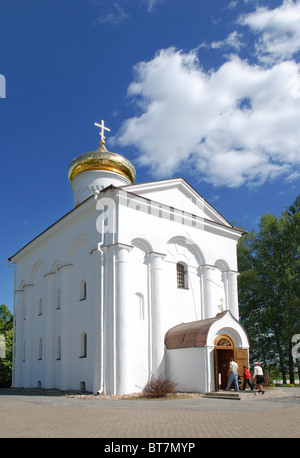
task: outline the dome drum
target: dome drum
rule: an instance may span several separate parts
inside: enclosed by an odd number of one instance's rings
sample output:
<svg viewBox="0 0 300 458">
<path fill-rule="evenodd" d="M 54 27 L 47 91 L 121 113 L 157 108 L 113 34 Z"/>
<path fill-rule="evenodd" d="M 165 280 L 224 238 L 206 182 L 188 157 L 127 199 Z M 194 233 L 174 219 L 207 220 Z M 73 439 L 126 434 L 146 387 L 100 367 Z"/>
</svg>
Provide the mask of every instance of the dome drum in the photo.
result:
<svg viewBox="0 0 300 458">
<path fill-rule="evenodd" d="M 76 206 L 95 192 L 100 190 L 110 185 L 118 186 L 122 186 L 134 183 L 136 174 L 134 167 L 127 159 L 120 155 L 107 150 L 105 146 L 105 141 L 104 130 L 110 131 L 111 130 L 104 126 L 104 120 L 101 124 L 95 123 L 101 129 L 100 134 L 101 139 L 100 144 L 96 151 L 87 152 L 76 157 L 70 164 L 68 170 L 68 178 L 70 182 L 74 197 L 74 202 Z"/>
</svg>

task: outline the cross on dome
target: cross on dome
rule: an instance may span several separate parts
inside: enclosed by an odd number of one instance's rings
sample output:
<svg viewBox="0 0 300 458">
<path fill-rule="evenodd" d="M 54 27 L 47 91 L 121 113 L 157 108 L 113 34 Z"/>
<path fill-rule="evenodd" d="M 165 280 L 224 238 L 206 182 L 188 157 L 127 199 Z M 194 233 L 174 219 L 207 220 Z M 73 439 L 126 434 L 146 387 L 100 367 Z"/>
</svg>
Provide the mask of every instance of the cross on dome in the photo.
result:
<svg viewBox="0 0 300 458">
<path fill-rule="evenodd" d="M 100 132 L 101 141 L 100 143 L 104 145 L 105 141 L 103 140 L 106 138 L 104 134 L 104 130 L 110 131 L 110 129 L 104 126 L 104 122 L 102 119 L 101 124 L 97 123 L 94 123 L 95 126 L 100 127 L 101 131 Z"/>
</svg>

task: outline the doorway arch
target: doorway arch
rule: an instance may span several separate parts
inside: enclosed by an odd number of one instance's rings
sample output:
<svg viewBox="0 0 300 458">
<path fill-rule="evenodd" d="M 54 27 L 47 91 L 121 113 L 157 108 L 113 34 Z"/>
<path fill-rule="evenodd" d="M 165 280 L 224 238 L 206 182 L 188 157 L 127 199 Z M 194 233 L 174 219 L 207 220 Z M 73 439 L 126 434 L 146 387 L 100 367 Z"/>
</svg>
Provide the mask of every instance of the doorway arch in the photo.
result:
<svg viewBox="0 0 300 458">
<path fill-rule="evenodd" d="M 225 390 L 227 384 L 228 378 L 228 370 L 230 359 L 232 358 L 234 359 L 235 348 L 233 340 L 229 336 L 225 334 L 221 334 L 215 338 L 214 344 L 215 346 L 215 376 L 216 390 Z"/>
<path fill-rule="evenodd" d="M 227 385 L 228 377 L 228 370 L 231 357 L 238 365 L 238 374 L 242 384 L 243 380 L 243 366 L 248 367 L 249 359 L 249 354 L 248 349 L 236 347 L 232 338 L 225 334 L 223 334 L 216 337 L 214 342 L 215 346 L 214 350 L 215 356 L 215 382 L 216 390 L 225 390 Z"/>
</svg>

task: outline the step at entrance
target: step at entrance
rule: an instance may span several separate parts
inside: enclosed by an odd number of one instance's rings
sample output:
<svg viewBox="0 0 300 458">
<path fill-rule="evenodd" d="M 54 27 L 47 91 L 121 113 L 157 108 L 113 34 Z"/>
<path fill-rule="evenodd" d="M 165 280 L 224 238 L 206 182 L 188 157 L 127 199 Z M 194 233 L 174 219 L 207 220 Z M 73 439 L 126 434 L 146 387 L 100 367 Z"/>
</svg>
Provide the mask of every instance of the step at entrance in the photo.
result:
<svg viewBox="0 0 300 458">
<path fill-rule="evenodd" d="M 241 399 L 239 393 L 237 392 L 222 392 L 218 391 L 216 392 L 209 392 L 205 393 L 203 397 L 207 398 L 224 399 L 239 400 Z"/>
</svg>

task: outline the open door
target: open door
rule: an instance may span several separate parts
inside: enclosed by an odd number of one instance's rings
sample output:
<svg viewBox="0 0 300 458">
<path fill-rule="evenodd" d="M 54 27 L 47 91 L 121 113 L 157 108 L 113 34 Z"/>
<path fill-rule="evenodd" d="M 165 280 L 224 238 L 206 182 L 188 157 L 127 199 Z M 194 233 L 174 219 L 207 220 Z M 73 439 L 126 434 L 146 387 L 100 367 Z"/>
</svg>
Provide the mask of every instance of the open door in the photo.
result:
<svg viewBox="0 0 300 458">
<path fill-rule="evenodd" d="M 215 348 L 215 358 L 216 380 L 216 390 L 221 390 L 219 389 L 225 390 L 227 385 L 228 379 L 228 370 L 231 357 L 232 358 L 234 358 L 234 350 L 232 349 L 219 349 Z"/>
<path fill-rule="evenodd" d="M 244 364 L 248 369 L 249 360 L 248 351 L 248 349 L 235 349 L 234 352 L 234 360 L 237 362 L 238 366 L 238 373 L 241 379 L 243 385 L 243 368 Z"/>
<path fill-rule="evenodd" d="M 238 374 L 243 385 L 243 367 L 244 365 L 248 367 L 249 362 L 248 349 L 243 349 L 235 348 L 233 341 L 229 336 L 225 335 L 221 335 L 216 338 L 215 343 L 214 355 L 215 363 L 215 382 L 216 390 L 225 390 L 227 385 L 228 377 L 228 372 L 230 360 L 232 358 L 237 362 L 238 366 Z"/>
<path fill-rule="evenodd" d="M 234 357 L 234 345 L 232 340 L 229 336 L 225 335 L 221 335 L 216 338 L 215 343 L 215 347 L 214 351 L 215 357 L 215 382 L 216 390 L 221 390 L 219 389 L 225 390 L 227 385 L 228 377 L 228 371 L 230 359 Z"/>
</svg>

